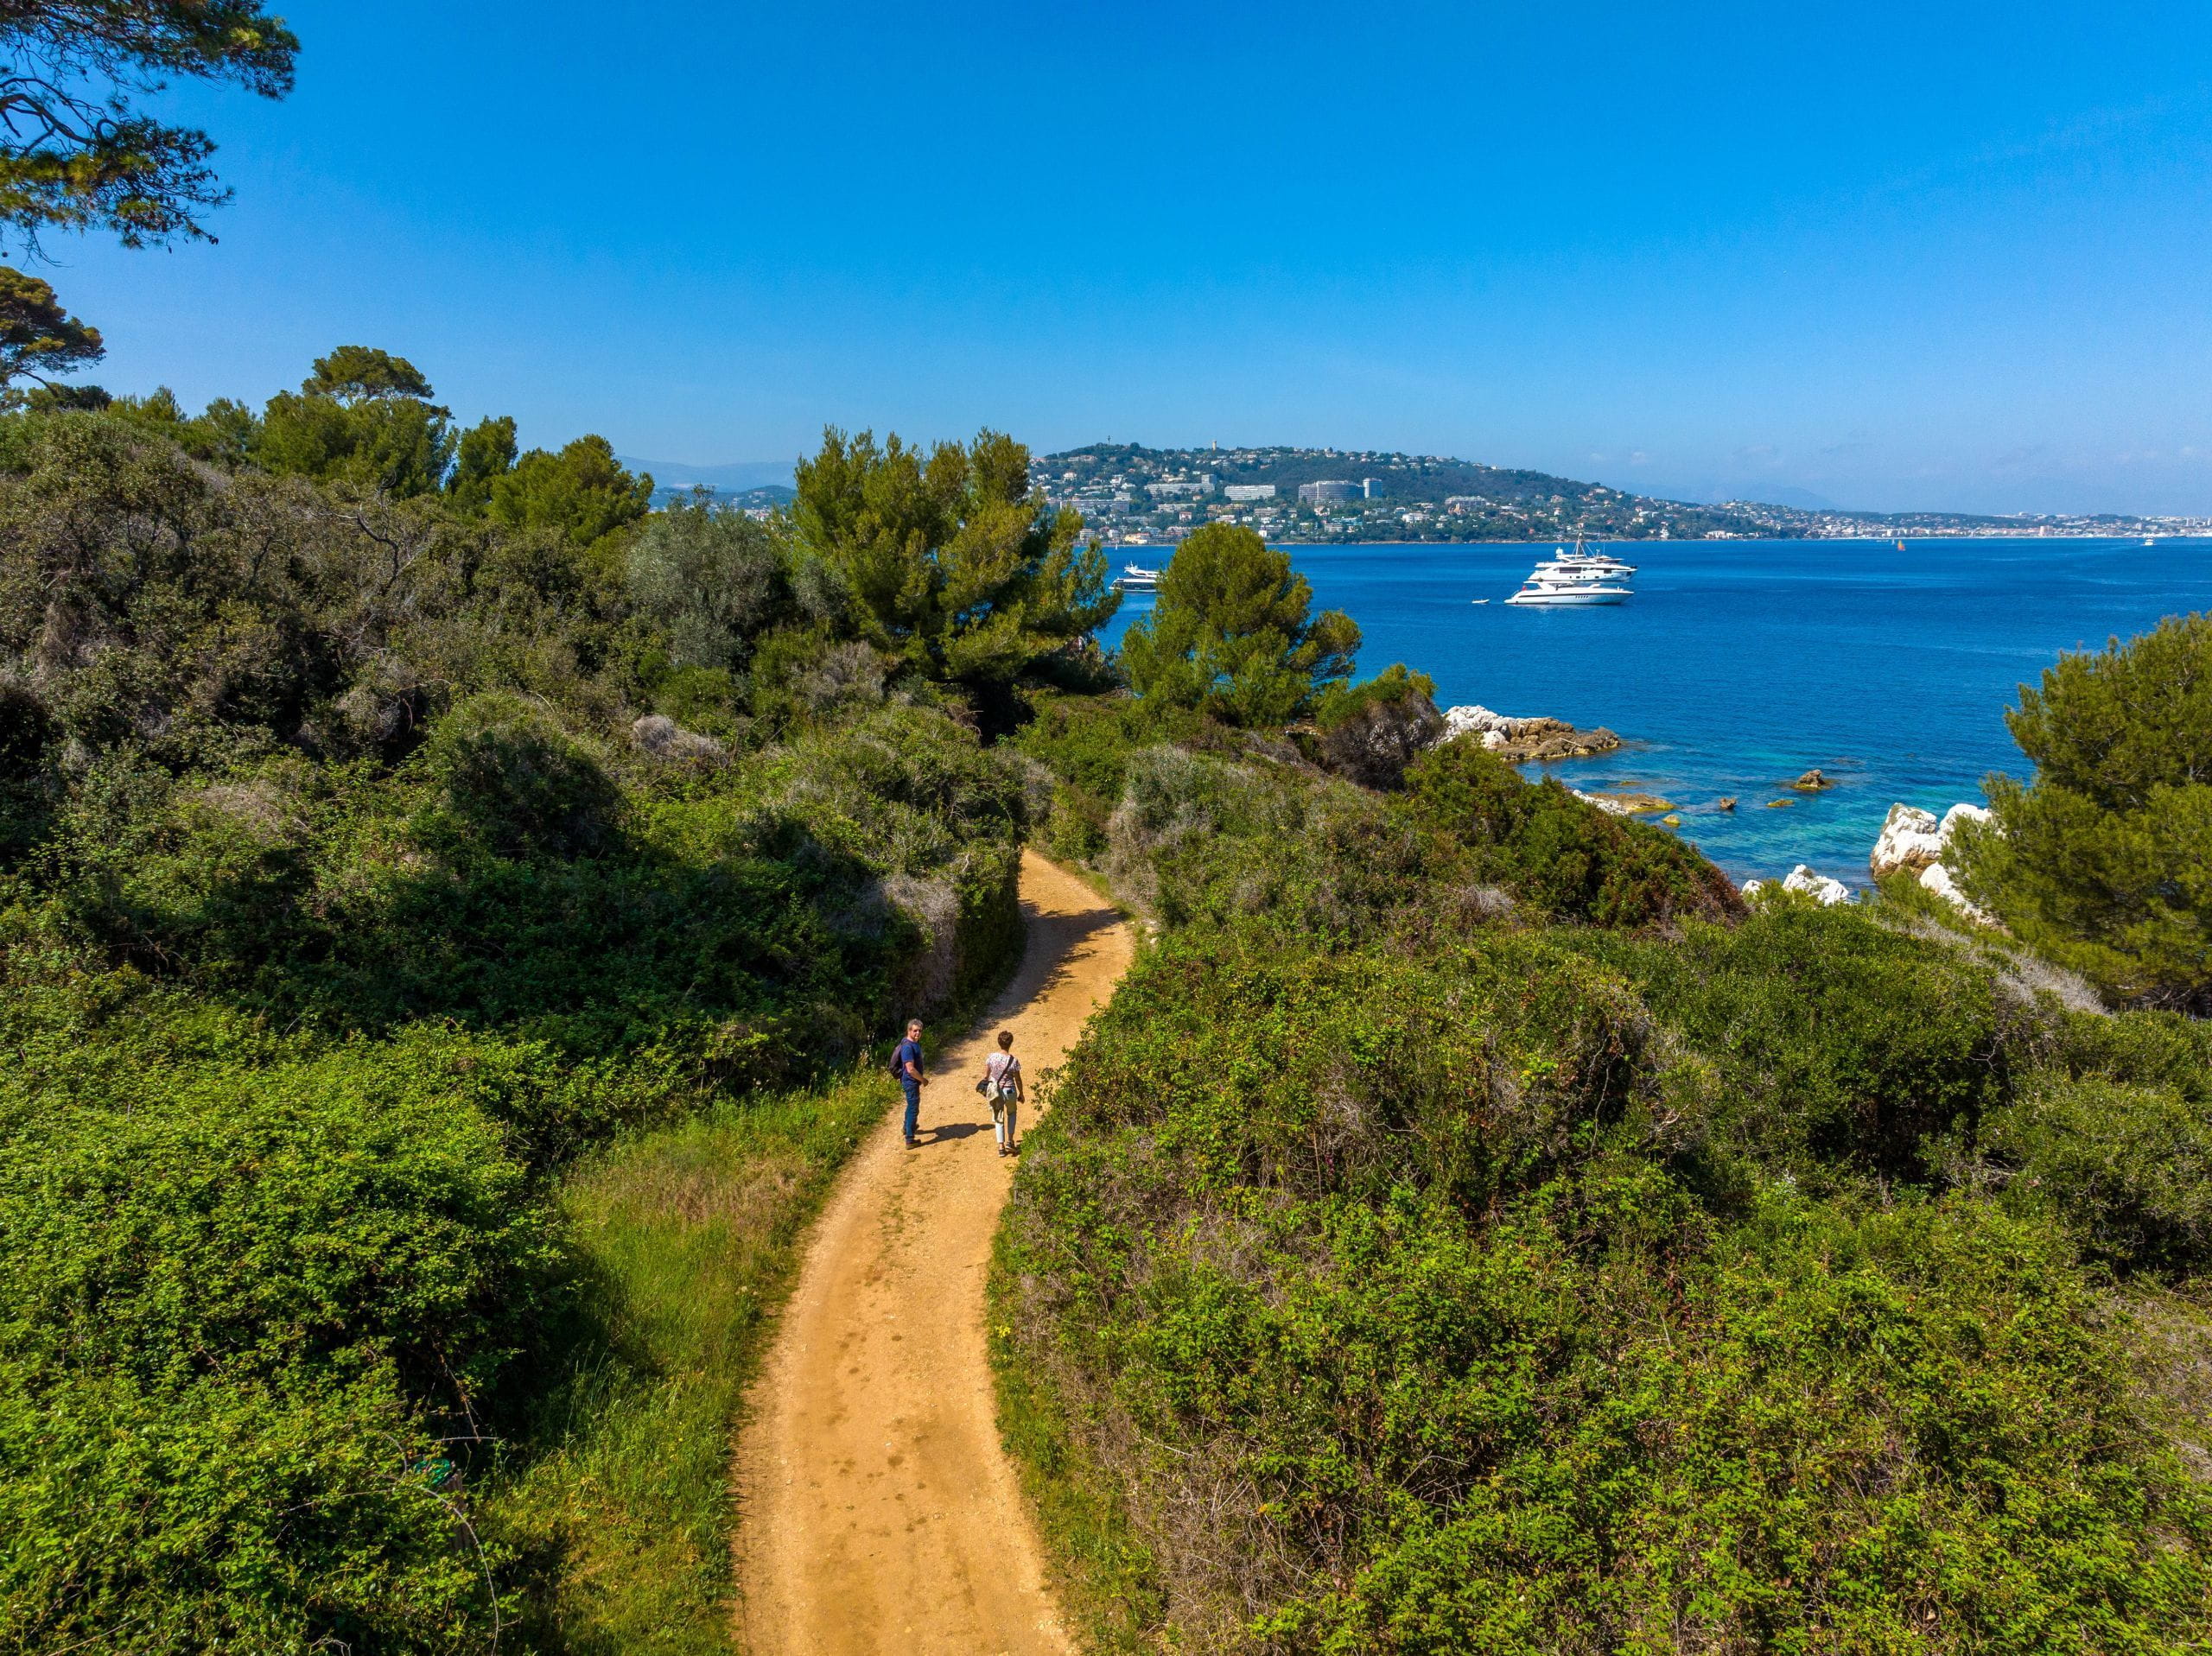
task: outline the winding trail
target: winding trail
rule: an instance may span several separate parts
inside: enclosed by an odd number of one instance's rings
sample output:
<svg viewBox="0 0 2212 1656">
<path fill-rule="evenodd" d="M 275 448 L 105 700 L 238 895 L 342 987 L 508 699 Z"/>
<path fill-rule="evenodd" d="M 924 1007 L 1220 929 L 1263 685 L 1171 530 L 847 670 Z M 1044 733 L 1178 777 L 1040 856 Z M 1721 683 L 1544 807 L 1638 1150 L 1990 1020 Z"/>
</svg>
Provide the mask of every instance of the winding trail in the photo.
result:
<svg viewBox="0 0 2212 1656">
<path fill-rule="evenodd" d="M 997 1029 L 1010 1028 L 1029 1076 L 1058 1064 L 1129 964 L 1133 939 L 1115 912 L 1074 876 L 1026 852 L 1019 880 L 1027 934 L 1020 970 L 975 1036 L 938 1054 L 923 1099 L 921 1148 L 905 1151 L 893 1109 L 851 1165 L 820 1221 L 753 1398 L 738 1451 L 740 1634 L 754 1656 L 818 1656 L 904 1652 L 1018 1656 L 1071 1650 L 1046 1587 L 1041 1551 L 997 1432 L 984 1323 L 985 1278 L 993 1238 L 1015 1162 L 996 1157 L 988 1107 L 972 1087 Z"/>
</svg>

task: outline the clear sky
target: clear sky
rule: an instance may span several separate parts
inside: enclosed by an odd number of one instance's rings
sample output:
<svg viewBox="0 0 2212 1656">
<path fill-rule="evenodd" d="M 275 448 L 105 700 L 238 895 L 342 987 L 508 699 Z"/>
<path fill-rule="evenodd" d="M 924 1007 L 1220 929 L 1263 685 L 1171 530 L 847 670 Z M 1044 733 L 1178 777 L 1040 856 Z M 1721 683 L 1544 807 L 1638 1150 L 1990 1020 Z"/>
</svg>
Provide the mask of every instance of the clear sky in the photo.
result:
<svg viewBox="0 0 2212 1656">
<path fill-rule="evenodd" d="M 528 443 L 599 430 L 622 453 L 700 464 L 791 457 L 830 422 L 931 437 L 1006 428 L 1041 451 L 1095 441 L 1283 442 L 1456 454 L 1674 493 L 1815 494 L 1848 506 L 2212 511 L 2212 5 L 2164 4 L 1152 4 L 582 5 L 569 0 L 299 0 L 282 7 L 303 41 L 297 92 L 283 105 L 194 90 L 170 104 L 212 129 L 237 200 L 214 220 L 221 244 L 150 254 L 58 243 L 51 280 L 110 340 L 109 388 L 263 398 L 337 342 L 375 344 L 413 358 L 458 413 L 514 412 Z"/>
</svg>

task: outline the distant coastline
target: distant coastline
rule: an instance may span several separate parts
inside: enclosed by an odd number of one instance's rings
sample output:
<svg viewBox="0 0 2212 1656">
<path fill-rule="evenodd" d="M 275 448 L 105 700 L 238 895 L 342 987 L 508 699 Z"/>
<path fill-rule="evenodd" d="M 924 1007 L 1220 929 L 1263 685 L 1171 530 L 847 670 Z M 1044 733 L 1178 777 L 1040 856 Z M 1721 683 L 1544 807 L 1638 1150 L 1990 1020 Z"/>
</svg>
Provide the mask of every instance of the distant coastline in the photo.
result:
<svg viewBox="0 0 2212 1656">
<path fill-rule="evenodd" d="M 2212 546 L 2212 526 L 2202 531 L 2154 533 L 2026 530 L 2008 532 L 1983 530 L 1918 530 L 1897 534 L 1759 536 L 1711 536 L 1694 537 L 1592 536 L 1580 537 L 1594 543 L 1631 543 L 1642 546 L 1707 546 L 1718 542 L 1786 544 L 1810 542 L 1837 545 L 1890 545 L 1937 541 L 1989 542 L 2014 540 L 2139 542 L 2148 538 L 2157 545 L 2192 544 Z M 1272 546 L 1392 549 L 1507 548 L 1565 542 L 1579 537 L 1572 535 L 1491 538 L 1442 539 L 1352 539 L 1349 537 L 1305 537 L 1269 535 L 1264 538 Z M 1100 538 L 1098 543 L 1105 552 L 1172 551 L 1181 536 L 1122 541 Z"/>
<path fill-rule="evenodd" d="M 1580 538 L 1592 542 L 2002 539 L 2194 538 L 2212 535 L 2212 516 L 2058 512 L 1996 514 L 1923 511 L 1885 512 L 1733 499 L 1705 504 L 1642 495 L 1607 485 L 1448 458 L 1390 452 L 1280 447 L 1166 449 L 1104 443 L 1032 460 L 1030 485 L 1048 504 L 1080 514 L 1087 529 L 1108 546 L 1164 546 L 1208 521 L 1249 527 L 1276 545 L 1506 545 Z"/>
</svg>

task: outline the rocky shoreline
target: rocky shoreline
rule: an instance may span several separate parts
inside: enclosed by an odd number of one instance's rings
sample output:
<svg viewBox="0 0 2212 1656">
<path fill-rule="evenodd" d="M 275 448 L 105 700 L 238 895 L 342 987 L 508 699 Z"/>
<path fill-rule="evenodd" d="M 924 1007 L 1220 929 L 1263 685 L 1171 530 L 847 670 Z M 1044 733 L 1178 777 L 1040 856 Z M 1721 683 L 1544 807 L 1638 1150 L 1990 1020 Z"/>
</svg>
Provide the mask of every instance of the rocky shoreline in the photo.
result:
<svg viewBox="0 0 2212 1656">
<path fill-rule="evenodd" d="M 1472 734 L 1484 747 L 1512 764 L 1597 756 L 1618 750 L 1623 745 L 1620 737 L 1603 726 L 1586 730 L 1550 716 L 1517 717 L 1502 714 L 1478 705 L 1452 707 L 1445 712 L 1446 739 Z"/>
<path fill-rule="evenodd" d="M 1979 924 L 1995 925 L 1994 918 L 1968 900 L 1943 860 L 1961 823 L 1988 823 L 1992 815 L 1986 808 L 1962 802 L 1953 805 L 1940 820 L 1931 812 L 1900 803 L 1892 805 L 1867 863 L 1875 879 L 1896 874 L 1912 874 L 1918 885 Z M 1825 905 L 1852 901 L 1853 893 L 1840 881 L 1799 864 L 1779 883 L 1755 879 L 1742 885 L 1743 894 L 1750 898 L 1774 885 L 1784 891 L 1810 895 Z"/>
<path fill-rule="evenodd" d="M 1961 822 L 1988 822 L 1987 809 L 1962 802 L 1954 805 L 1939 819 L 1930 812 L 1899 803 L 1892 805 L 1868 861 L 1876 879 L 1895 873 L 1911 873 L 1920 885 L 1978 923 L 1994 924 L 1994 919 L 1967 899 L 1942 860 Z M 1514 717 L 1473 704 L 1445 709 L 1442 740 L 1473 736 L 1485 749 L 1512 764 L 1599 756 L 1621 748 L 1623 739 L 1605 726 L 1584 729 L 1550 716 Z M 1852 901 L 1854 894 L 1843 882 L 1800 864 L 1779 881 L 1753 879 L 1740 888 L 1747 898 L 1770 888 L 1810 896 L 1825 905 Z M 1675 803 L 1656 795 L 1632 790 L 1570 791 L 1578 798 L 1611 815 L 1627 816 L 1662 815 L 1670 826 L 1681 822 Z M 1815 767 L 1783 785 L 1789 791 L 1765 802 L 1770 809 L 1794 805 L 1792 795 L 1817 794 L 1837 786 L 1835 780 Z M 1732 812 L 1738 802 L 1730 796 L 1715 801 L 1713 809 Z"/>
</svg>

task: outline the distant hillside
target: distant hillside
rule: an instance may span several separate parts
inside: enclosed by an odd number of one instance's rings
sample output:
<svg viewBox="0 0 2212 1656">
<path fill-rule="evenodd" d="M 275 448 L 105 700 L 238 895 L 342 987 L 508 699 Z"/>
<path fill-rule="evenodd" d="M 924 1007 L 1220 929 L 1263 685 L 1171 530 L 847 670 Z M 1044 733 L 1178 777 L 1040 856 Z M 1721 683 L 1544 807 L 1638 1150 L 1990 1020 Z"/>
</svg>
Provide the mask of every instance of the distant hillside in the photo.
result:
<svg viewBox="0 0 2212 1656">
<path fill-rule="evenodd" d="M 658 487 L 684 489 L 703 485 L 721 494 L 734 494 L 765 486 L 781 489 L 788 498 L 795 466 L 791 460 L 759 460 L 702 465 L 620 455 L 620 463 L 634 473 L 650 473 Z"/>
<path fill-rule="evenodd" d="M 1051 499 L 1075 506 L 1105 540 L 1144 543 L 1174 538 L 1205 521 L 1223 520 L 1247 524 L 1279 541 L 1533 541 L 1582 536 L 1597 540 L 1989 535 L 2164 535 L 2212 532 L 2212 520 L 2113 516 L 1983 515 L 1932 512 L 1880 513 L 1844 511 L 1799 492 L 1800 504 L 1738 501 L 1703 504 L 1641 495 L 1598 483 L 1439 456 L 1281 447 L 1154 449 L 1134 444 L 1097 443 L 1033 460 L 1032 478 Z M 1300 499 L 1300 485 L 1339 485 L 1319 499 Z"/>
<path fill-rule="evenodd" d="M 716 503 L 757 511 L 771 511 L 787 505 L 795 497 L 795 490 L 785 485 L 769 485 L 741 489 L 717 488 L 707 484 L 680 485 L 665 483 L 656 474 L 652 499 L 655 506 L 664 506 L 677 499 L 690 499 L 704 488 Z"/>
</svg>

